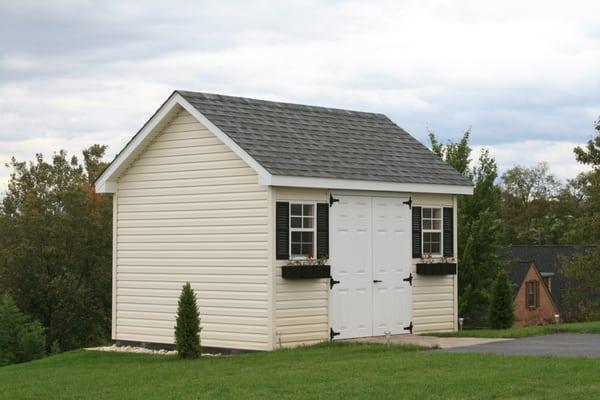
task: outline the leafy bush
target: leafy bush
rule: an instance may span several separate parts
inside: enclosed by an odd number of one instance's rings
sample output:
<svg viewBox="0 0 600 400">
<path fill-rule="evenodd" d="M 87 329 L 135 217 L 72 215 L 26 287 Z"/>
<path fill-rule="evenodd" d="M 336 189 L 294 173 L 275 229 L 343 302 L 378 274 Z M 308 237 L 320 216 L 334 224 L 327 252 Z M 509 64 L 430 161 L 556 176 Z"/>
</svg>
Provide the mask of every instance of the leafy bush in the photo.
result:
<svg viewBox="0 0 600 400">
<path fill-rule="evenodd" d="M 509 328 L 513 325 L 515 318 L 514 314 L 511 284 L 507 272 L 504 270 L 500 270 L 494 283 L 492 295 L 492 299 L 489 310 L 489 322 L 491 327 L 495 329 L 505 329 Z"/>
<path fill-rule="evenodd" d="M 196 358 L 201 355 L 200 334 L 200 320 L 196 296 L 188 281 L 183 287 L 178 304 L 177 316 L 175 330 L 175 342 L 179 357 L 184 358 Z"/>
<path fill-rule="evenodd" d="M 24 314 L 19 309 L 10 296 L 5 295 L 0 298 L 0 365 L 5 365 L 24 362 L 43 357 L 45 349 L 45 335 L 44 330 L 39 321 L 32 321 Z"/>
</svg>

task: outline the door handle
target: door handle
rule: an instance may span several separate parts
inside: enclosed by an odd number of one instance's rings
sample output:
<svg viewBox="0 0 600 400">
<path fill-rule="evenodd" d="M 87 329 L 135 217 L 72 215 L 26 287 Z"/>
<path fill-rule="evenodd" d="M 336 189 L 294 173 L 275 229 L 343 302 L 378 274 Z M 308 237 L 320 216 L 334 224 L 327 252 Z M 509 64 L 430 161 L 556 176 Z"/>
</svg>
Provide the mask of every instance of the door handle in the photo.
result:
<svg viewBox="0 0 600 400">
<path fill-rule="evenodd" d="M 373 280 L 373 283 L 378 283 L 382 282 L 382 280 Z"/>
</svg>

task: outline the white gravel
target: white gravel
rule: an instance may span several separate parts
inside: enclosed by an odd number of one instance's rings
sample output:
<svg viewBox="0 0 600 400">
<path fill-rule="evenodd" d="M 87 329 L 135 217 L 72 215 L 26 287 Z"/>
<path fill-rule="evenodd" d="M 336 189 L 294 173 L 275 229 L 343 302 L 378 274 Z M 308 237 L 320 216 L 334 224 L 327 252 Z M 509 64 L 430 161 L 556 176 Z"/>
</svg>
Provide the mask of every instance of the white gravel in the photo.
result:
<svg viewBox="0 0 600 400">
<path fill-rule="evenodd" d="M 110 346 L 104 346 L 88 348 L 84 350 L 93 351 L 115 352 L 132 353 L 148 354 L 169 355 L 176 355 L 178 351 L 174 350 L 168 350 L 164 349 L 156 350 L 151 349 L 142 347 L 130 346 L 118 346 L 114 344 Z M 219 356 L 222 354 L 211 354 L 205 353 L 201 356 Z"/>
</svg>

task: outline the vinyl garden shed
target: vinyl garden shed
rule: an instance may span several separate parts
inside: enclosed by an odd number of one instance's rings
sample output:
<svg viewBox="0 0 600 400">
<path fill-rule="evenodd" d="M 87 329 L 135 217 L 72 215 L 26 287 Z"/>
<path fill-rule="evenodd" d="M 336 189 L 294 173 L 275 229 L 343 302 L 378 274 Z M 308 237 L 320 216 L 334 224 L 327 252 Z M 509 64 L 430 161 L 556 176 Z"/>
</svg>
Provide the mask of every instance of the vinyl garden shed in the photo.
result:
<svg viewBox="0 0 600 400">
<path fill-rule="evenodd" d="M 197 293 L 201 319 L 203 346 L 228 349 L 267 350 L 334 339 L 457 329 L 457 284 L 456 195 L 473 193 L 471 183 L 384 115 L 176 90 L 115 158 L 96 182 L 97 192 L 114 194 L 113 301 L 112 338 L 120 342 L 172 344 L 177 301 L 182 285 L 189 280 Z"/>
</svg>

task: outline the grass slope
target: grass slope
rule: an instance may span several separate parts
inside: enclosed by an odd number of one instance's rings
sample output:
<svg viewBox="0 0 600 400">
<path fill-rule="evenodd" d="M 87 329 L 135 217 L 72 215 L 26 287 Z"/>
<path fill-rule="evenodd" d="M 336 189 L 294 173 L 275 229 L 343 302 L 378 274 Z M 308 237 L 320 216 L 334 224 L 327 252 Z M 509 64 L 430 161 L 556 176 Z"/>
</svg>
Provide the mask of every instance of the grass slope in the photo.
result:
<svg viewBox="0 0 600 400">
<path fill-rule="evenodd" d="M 467 329 L 457 332 L 426 334 L 430 336 L 447 337 L 469 337 L 492 338 L 519 338 L 532 336 L 545 335 L 560 333 L 600 333 L 600 321 L 575 323 L 563 324 L 556 324 L 540 326 L 536 326 L 496 330 L 490 329 Z"/>
<path fill-rule="evenodd" d="M 55 399 L 154 399 L 229 398 L 233 399 L 350 398 L 394 399 L 401 398 L 591 398 L 600 393 L 600 359 L 516 357 L 469 354 L 435 354 L 417 351 L 413 348 L 393 347 L 368 344 L 329 344 L 309 348 L 223 357 L 207 357 L 192 361 L 162 356 L 76 351 L 25 364 L 0 368 L 0 399 L 30 399 L 34 398 Z"/>
</svg>

